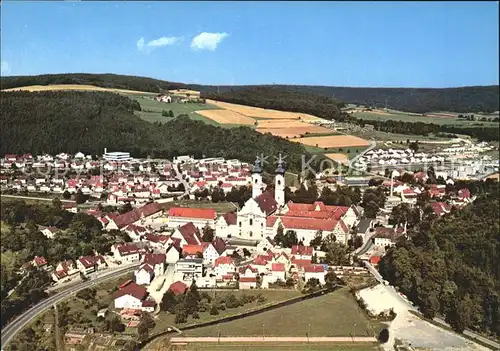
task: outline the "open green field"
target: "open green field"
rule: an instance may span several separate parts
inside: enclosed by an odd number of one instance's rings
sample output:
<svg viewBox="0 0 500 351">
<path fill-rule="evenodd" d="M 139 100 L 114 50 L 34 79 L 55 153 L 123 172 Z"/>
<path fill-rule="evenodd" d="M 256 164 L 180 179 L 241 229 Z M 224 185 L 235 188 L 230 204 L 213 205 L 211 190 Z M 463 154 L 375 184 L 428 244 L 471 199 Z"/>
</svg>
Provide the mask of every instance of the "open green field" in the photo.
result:
<svg viewBox="0 0 500 351">
<path fill-rule="evenodd" d="M 168 209 L 172 207 L 180 207 L 203 208 L 213 208 L 218 213 L 226 213 L 231 211 L 237 209 L 237 205 L 235 205 L 230 202 L 222 202 L 214 203 L 207 201 L 185 200 L 180 200 L 169 203 L 165 203 L 161 205 L 164 209 Z"/>
<path fill-rule="evenodd" d="M 498 122 L 477 121 L 468 121 L 463 119 L 459 119 L 455 117 L 450 117 L 424 116 L 409 114 L 403 112 L 391 111 L 385 112 L 387 113 L 366 111 L 367 112 L 355 112 L 353 115 L 358 118 L 366 120 L 389 120 L 409 122 L 416 122 L 431 123 L 440 125 L 444 125 L 465 126 L 470 127 L 478 123 L 482 123 L 486 127 L 498 126 Z M 480 118 L 484 116 L 475 114 L 475 115 Z M 453 115 L 458 116 L 458 113 Z M 491 116 L 486 118 L 492 118 Z"/>
<path fill-rule="evenodd" d="M 385 325 L 376 321 L 369 321 L 348 290 L 345 288 L 323 296 L 300 302 L 256 315 L 223 324 L 219 326 L 212 326 L 186 331 L 185 336 L 218 336 L 220 331 L 221 336 L 263 336 L 290 336 L 304 336 L 308 335 L 313 337 L 328 336 L 376 336 Z"/>
<path fill-rule="evenodd" d="M 165 331 L 169 326 L 176 325 L 177 327 L 181 328 L 185 326 L 202 323 L 240 314 L 262 308 L 266 306 L 273 305 L 279 302 L 291 299 L 302 295 L 299 291 L 292 289 L 288 290 L 285 289 L 281 290 L 255 290 L 243 291 L 245 290 L 218 291 L 200 290 L 200 292 L 205 291 L 214 299 L 221 298 L 230 294 L 233 294 L 236 298 L 240 298 L 243 294 L 256 296 L 260 295 L 265 299 L 262 302 L 256 301 L 234 308 L 227 308 L 224 310 L 220 310 L 218 315 L 210 315 L 209 311 L 203 312 L 199 312 L 199 319 L 194 319 L 190 316 L 186 323 L 178 325 L 175 324 L 175 315 L 161 311 L 156 320 L 156 325 L 152 333 L 152 334 Z"/>
<path fill-rule="evenodd" d="M 339 351 L 368 351 L 381 350 L 377 343 L 292 343 L 267 343 L 263 344 L 227 343 L 215 344 L 217 343 L 193 343 L 186 345 L 178 345 L 172 347 L 172 351 L 232 351 L 236 350 L 243 351 L 272 351 L 276 350 L 291 351 L 328 351 L 332 350 Z M 154 350 L 148 348 L 148 350 Z"/>
</svg>

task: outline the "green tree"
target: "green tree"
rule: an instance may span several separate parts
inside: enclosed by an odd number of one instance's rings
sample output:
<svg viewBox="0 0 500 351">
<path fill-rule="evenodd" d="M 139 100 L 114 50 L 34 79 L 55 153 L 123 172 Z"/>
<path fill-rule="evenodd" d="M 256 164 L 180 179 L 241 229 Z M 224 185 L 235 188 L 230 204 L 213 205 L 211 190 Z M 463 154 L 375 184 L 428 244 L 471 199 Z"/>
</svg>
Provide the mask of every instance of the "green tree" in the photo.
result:
<svg viewBox="0 0 500 351">
<path fill-rule="evenodd" d="M 214 229 L 210 228 L 207 223 L 207 225 L 202 229 L 202 241 L 205 242 L 211 242 L 214 240 L 214 236 L 215 232 Z"/>
<path fill-rule="evenodd" d="M 341 265 L 347 265 L 350 263 L 349 256 L 349 248 L 345 245 L 341 243 L 337 242 L 331 242 L 326 245 L 326 252 L 324 262 L 330 265 L 340 266 Z"/>
</svg>

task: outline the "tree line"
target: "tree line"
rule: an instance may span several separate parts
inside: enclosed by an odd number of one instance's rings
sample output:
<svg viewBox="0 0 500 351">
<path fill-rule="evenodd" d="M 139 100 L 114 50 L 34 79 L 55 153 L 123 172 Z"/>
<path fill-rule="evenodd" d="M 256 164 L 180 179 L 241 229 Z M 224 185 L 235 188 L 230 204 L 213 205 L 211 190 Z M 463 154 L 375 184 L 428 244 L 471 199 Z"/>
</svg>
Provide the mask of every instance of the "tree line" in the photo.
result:
<svg viewBox="0 0 500 351">
<path fill-rule="evenodd" d="M 285 140 L 276 136 L 260 134 L 247 127 L 228 129 L 210 125 L 181 116 L 163 124 L 159 123 L 152 124 L 142 120 L 133 113 L 141 108 L 137 102 L 114 93 L 100 92 L 55 91 L 34 93 L 26 92 L 0 92 L 3 124 L 0 134 L 1 138 L 0 153 L 30 153 L 37 154 L 46 153 L 55 154 L 60 152 L 75 153 L 79 151 L 89 154 L 100 155 L 105 148 L 130 152 L 133 157 L 154 157 L 171 158 L 178 155 L 189 154 L 199 158 L 204 157 L 215 157 L 236 158 L 246 162 L 253 163 L 257 154 L 265 154 L 271 160 L 280 153 L 287 155 L 287 168 L 292 171 L 299 171 L 302 167 L 302 155 L 308 160 L 311 156 L 302 145 Z M 273 172 L 275 165 L 271 162 L 264 166 L 269 172 Z M 317 158 L 312 164 L 312 168 L 318 168 L 321 160 Z"/>
<path fill-rule="evenodd" d="M 424 315 L 430 318 L 440 314 L 457 332 L 462 332 L 467 328 L 500 336 L 500 229 L 498 221 L 499 203 L 498 190 L 479 197 L 472 205 L 438 218 L 430 211 L 424 211 L 422 219 L 408 211 L 413 228 L 409 230 L 409 240 L 404 240 L 389 250 L 380 263 L 380 273 L 392 284 L 398 286 L 402 292 L 406 294 L 410 300 L 417 304 Z M 393 215 L 394 220 L 399 221 L 402 211 Z"/>
</svg>

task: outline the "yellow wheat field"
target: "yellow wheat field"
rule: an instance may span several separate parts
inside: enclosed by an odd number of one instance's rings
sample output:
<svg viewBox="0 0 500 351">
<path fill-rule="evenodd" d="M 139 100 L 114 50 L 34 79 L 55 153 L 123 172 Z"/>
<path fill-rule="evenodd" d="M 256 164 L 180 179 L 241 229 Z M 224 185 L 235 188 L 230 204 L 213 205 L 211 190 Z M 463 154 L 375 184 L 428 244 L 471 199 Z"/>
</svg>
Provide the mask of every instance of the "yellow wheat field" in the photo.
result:
<svg viewBox="0 0 500 351">
<path fill-rule="evenodd" d="M 325 154 L 325 156 L 336 162 L 344 164 L 347 164 L 348 162 L 348 158 L 345 154 L 337 153 L 327 153 L 329 154 Z"/>
<path fill-rule="evenodd" d="M 299 138 L 304 135 L 308 134 L 321 133 L 330 133 L 331 130 L 322 127 L 311 125 L 307 125 L 303 126 L 293 127 L 286 128 L 288 127 L 276 128 L 257 128 L 257 131 L 261 133 L 271 133 L 272 135 L 279 136 L 283 138 Z"/>
<path fill-rule="evenodd" d="M 255 125 L 255 120 L 251 118 L 236 112 L 228 110 L 204 110 L 196 111 L 196 113 L 208 118 L 221 124 L 234 124 L 251 125 Z"/>
<path fill-rule="evenodd" d="M 316 137 L 296 138 L 291 140 L 305 145 L 314 146 L 322 148 L 352 147 L 355 146 L 367 146 L 370 144 L 365 140 L 354 136 L 346 135 L 336 135 L 332 136 L 320 136 Z"/>
<path fill-rule="evenodd" d="M 154 94 L 156 93 L 138 91 L 121 89 L 107 88 L 100 87 L 89 85 L 65 84 L 58 85 L 36 85 L 21 87 L 12 88 L 3 90 L 4 91 L 26 91 L 35 92 L 42 91 L 65 90 L 88 91 L 103 91 L 121 93 L 146 94 Z"/>
<path fill-rule="evenodd" d="M 241 114 L 245 115 L 249 117 L 263 118 L 274 119 L 294 119 L 298 120 L 299 118 L 303 120 L 311 121 L 320 119 L 314 116 L 306 114 L 300 113 L 280 111 L 247 106 L 217 101 L 212 100 L 208 100 L 205 102 L 215 105 L 224 109 L 234 111 Z"/>
<path fill-rule="evenodd" d="M 299 120 L 293 119 L 273 119 L 269 120 L 257 120 L 257 124 L 258 122 L 257 128 L 264 129 L 290 128 L 291 127 L 306 127 L 311 126 L 311 124 L 303 122 Z"/>
</svg>

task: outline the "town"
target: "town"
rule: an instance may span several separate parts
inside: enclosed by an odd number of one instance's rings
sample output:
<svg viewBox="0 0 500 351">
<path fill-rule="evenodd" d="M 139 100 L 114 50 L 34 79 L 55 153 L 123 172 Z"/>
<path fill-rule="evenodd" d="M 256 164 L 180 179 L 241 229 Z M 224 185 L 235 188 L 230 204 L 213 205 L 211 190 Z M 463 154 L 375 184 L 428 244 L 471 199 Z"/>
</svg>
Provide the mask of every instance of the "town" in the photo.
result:
<svg viewBox="0 0 500 351">
<path fill-rule="evenodd" d="M 361 201 L 350 205 L 327 205 L 322 201 L 322 194 L 350 188 L 324 174 L 290 187 L 285 182 L 286 166 L 280 155 L 272 178 L 264 177 L 262 160 L 257 157 L 253 166 L 235 159 L 214 158 L 196 159 L 190 156 L 180 156 L 170 160 L 134 159 L 126 152 L 110 152 L 106 151 L 97 161 L 81 153 L 36 156 L 7 154 L 1 161 L 3 196 L 45 200 L 62 198 L 61 207 L 72 214 L 82 213 L 97 220 L 103 232 L 122 233 L 108 250 L 58 262 L 48 262 L 46 257 L 36 256 L 21 267 L 20 275 L 27 275 L 33 268 L 45 271 L 52 277 L 52 289 L 97 278 L 122 268 L 133 271 L 132 279 L 125 279 L 117 284 L 111 305 L 98 311 L 104 315 L 109 310 L 130 328 L 137 328 L 142 313 L 158 314 L 165 306 L 166 296 L 179 296 L 190 292 L 194 283 L 198 289 L 256 290 L 296 289 L 309 293 L 352 277 L 364 277 L 356 295 L 366 306 L 366 314 L 374 316 L 385 315 L 396 307 L 373 298 L 372 284 L 365 285 L 369 276 L 376 283 L 380 278 L 373 271 L 388 249 L 407 236 L 409 221 L 396 218 L 400 212 L 418 210 L 419 219 L 429 209 L 434 216 L 440 217 L 470 204 L 476 198 L 465 185 L 457 189 L 450 175 L 432 171 L 406 171 L 400 167 L 389 172 L 389 178 L 374 174 L 366 186 L 357 186 Z M 312 203 L 293 202 L 288 196 L 308 190 L 316 192 Z M 88 333 L 72 329 L 67 332 L 66 343 L 83 343 Z M 59 237 L 68 229 L 40 226 L 39 230 L 49 240 Z M 365 205 L 372 196 L 382 196 L 384 203 L 373 210 Z M 232 209 L 222 213 L 220 204 L 231 204 Z M 366 155 L 383 155 L 375 150 Z M 382 280 L 378 289 L 387 289 Z M 228 201 L 233 193 L 236 204 Z M 267 185 L 262 178 L 271 179 Z"/>
</svg>

